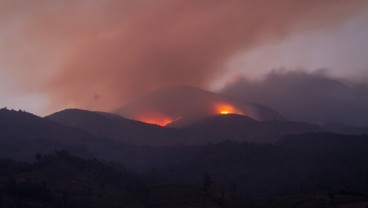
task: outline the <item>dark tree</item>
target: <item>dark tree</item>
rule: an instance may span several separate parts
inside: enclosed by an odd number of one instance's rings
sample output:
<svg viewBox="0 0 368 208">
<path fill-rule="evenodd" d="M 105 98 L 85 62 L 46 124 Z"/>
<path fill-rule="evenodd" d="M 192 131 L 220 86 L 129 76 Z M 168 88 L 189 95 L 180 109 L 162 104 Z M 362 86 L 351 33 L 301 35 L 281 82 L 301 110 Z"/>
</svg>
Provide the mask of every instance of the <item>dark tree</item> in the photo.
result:
<svg viewBox="0 0 368 208">
<path fill-rule="evenodd" d="M 210 188 L 212 183 L 213 183 L 213 181 L 211 177 L 207 171 L 206 170 L 203 180 L 203 186 L 205 191 L 207 192 L 209 188 Z"/>
<path fill-rule="evenodd" d="M 17 189 L 17 185 L 16 181 L 12 178 L 9 178 L 6 184 L 5 189 L 7 194 L 11 194 L 9 195 L 15 194 L 15 193 Z"/>
<path fill-rule="evenodd" d="M 221 191 L 221 196 L 218 202 L 219 206 L 222 208 L 224 207 L 225 201 L 225 195 L 224 191 Z"/>
<path fill-rule="evenodd" d="M 66 189 L 64 188 L 62 191 L 62 201 L 65 206 L 68 202 L 68 193 Z"/>
<path fill-rule="evenodd" d="M 237 191 L 237 184 L 235 181 L 232 186 L 232 190 L 235 194 Z"/>
<path fill-rule="evenodd" d="M 42 155 L 38 153 L 35 155 L 36 162 L 37 161 L 38 162 L 42 160 Z"/>
</svg>

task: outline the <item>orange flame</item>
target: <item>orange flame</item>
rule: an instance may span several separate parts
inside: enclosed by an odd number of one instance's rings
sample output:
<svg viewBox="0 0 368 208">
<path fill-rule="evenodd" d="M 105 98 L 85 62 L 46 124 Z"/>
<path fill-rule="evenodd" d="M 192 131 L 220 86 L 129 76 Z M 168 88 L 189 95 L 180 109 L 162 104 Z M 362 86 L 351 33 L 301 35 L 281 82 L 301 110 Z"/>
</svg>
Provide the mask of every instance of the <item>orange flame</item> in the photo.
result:
<svg viewBox="0 0 368 208">
<path fill-rule="evenodd" d="M 141 119 L 136 119 L 145 123 L 153 124 L 161 126 L 165 126 L 170 123 L 174 121 L 175 120 L 173 120 L 169 118 L 139 118 Z"/>
<path fill-rule="evenodd" d="M 182 118 L 181 116 L 177 117 L 178 118 L 173 118 L 163 114 L 163 113 L 156 111 L 153 113 L 151 112 L 144 115 L 142 114 L 138 115 L 140 116 L 135 116 L 135 118 L 134 119 L 142 122 L 161 126 L 165 126 L 169 124 Z M 212 112 L 217 115 L 220 114 L 224 115 L 229 114 L 235 114 L 244 115 L 244 112 L 232 105 L 227 103 L 215 103 L 214 107 Z"/>
<path fill-rule="evenodd" d="M 162 116 L 159 116 L 155 117 L 140 117 L 137 119 L 136 120 L 146 123 L 162 126 L 165 126 L 170 123 L 174 121 L 173 119 L 166 117 Z"/>
<path fill-rule="evenodd" d="M 235 107 L 229 104 L 221 103 L 215 105 L 215 113 L 218 114 L 224 114 L 222 115 L 231 114 L 242 114 L 244 113 Z"/>
</svg>

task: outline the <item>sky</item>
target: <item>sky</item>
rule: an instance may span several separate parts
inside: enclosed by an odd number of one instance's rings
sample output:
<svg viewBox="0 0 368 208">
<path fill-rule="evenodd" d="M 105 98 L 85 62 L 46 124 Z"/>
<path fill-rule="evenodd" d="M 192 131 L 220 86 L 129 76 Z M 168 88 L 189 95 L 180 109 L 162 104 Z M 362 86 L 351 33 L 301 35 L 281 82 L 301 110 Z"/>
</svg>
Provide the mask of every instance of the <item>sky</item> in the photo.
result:
<svg viewBox="0 0 368 208">
<path fill-rule="evenodd" d="M 23 109 L 39 115 L 45 115 L 57 110 L 74 107 L 94 110 L 113 111 L 128 101 L 152 90 L 169 85 L 185 84 L 239 96 L 239 86 L 244 87 L 253 82 L 258 86 L 282 68 L 280 75 L 300 73 L 308 77 L 318 74 L 328 80 L 336 80 L 355 89 L 368 84 L 368 1 L 364 0 L 226 0 L 105 0 L 77 0 L 73 1 L 53 0 L 0 0 L 0 107 Z M 275 99 L 262 99 L 259 95 L 251 97 L 256 101 L 269 102 L 272 107 L 285 104 L 275 104 Z M 351 123 L 364 124 L 364 119 Z M 354 102 L 359 102 L 353 96 Z M 271 94 L 274 89 L 269 89 Z"/>
</svg>

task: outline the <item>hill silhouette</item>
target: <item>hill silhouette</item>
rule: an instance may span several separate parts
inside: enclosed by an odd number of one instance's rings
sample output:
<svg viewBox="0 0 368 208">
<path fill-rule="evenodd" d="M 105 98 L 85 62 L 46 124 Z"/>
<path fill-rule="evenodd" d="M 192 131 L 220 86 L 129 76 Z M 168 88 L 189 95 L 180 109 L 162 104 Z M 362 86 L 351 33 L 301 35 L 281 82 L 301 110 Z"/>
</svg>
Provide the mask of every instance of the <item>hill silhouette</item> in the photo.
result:
<svg viewBox="0 0 368 208">
<path fill-rule="evenodd" d="M 212 116 L 184 128 L 162 127 L 129 120 L 111 114 L 79 110 L 68 110 L 57 113 L 51 118 L 41 118 L 25 112 L 2 109 L 0 113 L 0 158 L 8 157 L 23 161 L 34 161 L 34 153 L 46 154 L 63 149 L 84 158 L 94 158 L 121 163 L 127 168 L 140 174 L 149 185 L 166 184 L 186 184 L 194 187 L 200 183 L 205 172 L 209 173 L 217 186 L 230 189 L 235 182 L 240 195 L 270 196 L 296 194 L 319 194 L 332 192 L 366 193 L 368 169 L 367 159 L 368 135 L 354 136 L 329 133 L 319 126 L 303 123 L 287 121 L 258 121 L 250 117 L 233 114 Z M 65 160 L 57 160 L 61 166 L 43 169 L 33 169 L 24 177 L 17 173 L 29 167 L 22 163 L 13 163 L 1 158 L 0 163 L 7 167 L 0 170 L 0 177 L 15 174 L 22 178 L 34 178 L 40 181 L 47 174 L 63 173 L 62 168 L 69 168 L 69 163 L 64 167 Z M 115 134 L 132 131 L 157 129 L 158 135 L 142 134 L 147 141 L 152 138 L 161 139 L 142 145 L 125 143 L 135 138 L 124 138 L 124 143 L 120 137 L 114 138 L 106 133 L 115 132 L 110 128 L 117 128 Z M 72 169 L 73 175 L 87 174 L 88 183 L 94 183 L 89 174 Z M 178 186 L 168 186 L 167 190 L 180 190 Z M 59 118 L 65 125 L 55 122 Z M 38 184 L 36 190 L 44 190 Z M 200 191 L 195 188 L 189 188 L 194 192 Z M 85 163 L 77 163 L 83 168 Z M 129 125 L 135 126 L 130 129 Z"/>
<path fill-rule="evenodd" d="M 300 122 L 287 121 L 281 120 L 259 121 L 249 117 L 235 114 L 230 114 L 226 115 L 219 115 L 206 118 L 191 125 L 182 125 L 181 120 L 179 120 L 168 125 L 170 127 L 183 129 L 186 132 L 193 132 L 194 138 L 205 143 L 211 142 L 215 143 L 227 140 L 246 142 L 264 143 L 272 143 L 276 142 L 285 135 L 309 133 L 328 132 L 325 129 L 317 125 Z"/>
<path fill-rule="evenodd" d="M 161 127 L 161 126 L 150 124 L 124 118 L 114 114 L 102 112 L 97 112 L 78 109 L 68 109 L 50 115 L 45 118 L 69 127 L 74 127 L 85 131 L 95 135 L 121 142 L 133 144 L 156 145 L 172 143 L 169 141 L 175 139 L 175 134 L 173 130 Z"/>
<path fill-rule="evenodd" d="M 231 113 L 236 113 L 246 115 L 258 120 L 283 120 L 283 117 L 272 109 L 262 105 L 249 103 L 241 102 L 233 98 L 228 97 L 215 93 L 203 90 L 199 88 L 182 85 L 180 86 L 173 86 L 159 89 L 137 100 L 127 104 L 116 111 L 116 113 L 125 117 L 137 120 L 153 122 L 157 119 L 157 122 L 166 121 L 164 124 L 169 123 L 178 119 L 183 118 L 190 124 L 206 117 L 215 115 L 220 113 L 221 105 L 228 109 Z"/>
<path fill-rule="evenodd" d="M 207 117 L 188 126 L 185 120 L 180 119 L 164 127 L 131 120 L 113 114 L 75 109 L 69 109 L 58 112 L 46 117 L 48 119 L 70 127 L 75 127 L 95 135 L 111 139 L 129 144 L 148 145 L 152 146 L 190 144 L 195 145 L 211 142 L 215 143 L 228 140 L 247 142 L 270 143 L 275 142 L 283 136 L 290 134 L 297 134 L 315 132 L 325 132 L 328 131 L 316 125 L 299 122 L 283 121 L 279 120 L 269 121 L 257 121 L 249 117 L 235 114 L 212 116 Z M 187 126 L 184 128 L 178 128 L 178 127 Z"/>
<path fill-rule="evenodd" d="M 111 139 L 90 133 L 81 129 L 67 126 L 58 123 L 23 111 L 19 111 L 4 109 L 0 109 L 0 157 L 6 158 L 10 157 L 15 159 L 27 161 L 33 160 L 33 155 L 37 153 L 50 153 L 56 150 L 65 150 L 78 156 L 87 157 L 96 157 L 110 159 L 120 157 L 119 152 L 126 149 L 131 148 L 122 141 L 115 141 Z"/>
<path fill-rule="evenodd" d="M 9 156 L 13 156 L 19 159 L 26 159 L 38 152 L 52 152 L 59 149 L 67 149 L 81 155 L 92 155 L 89 147 L 98 145 L 105 140 L 94 135 L 75 128 L 69 128 L 54 122 L 23 111 L 17 111 L 4 109 L 0 109 L 0 156 L 4 157 Z"/>
</svg>

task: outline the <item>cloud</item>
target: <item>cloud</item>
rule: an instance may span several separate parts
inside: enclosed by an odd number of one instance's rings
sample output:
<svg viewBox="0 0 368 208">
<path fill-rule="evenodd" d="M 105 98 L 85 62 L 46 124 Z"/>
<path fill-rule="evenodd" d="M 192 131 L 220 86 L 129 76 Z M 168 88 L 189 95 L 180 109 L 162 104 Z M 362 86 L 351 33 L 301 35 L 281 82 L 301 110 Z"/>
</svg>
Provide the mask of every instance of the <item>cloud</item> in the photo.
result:
<svg viewBox="0 0 368 208">
<path fill-rule="evenodd" d="M 291 33 L 304 31 L 332 25 L 364 10 L 368 3 L 363 0 L 346 1 L 342 0 L 299 0 L 229 0 L 225 1 L 217 0 L 147 0 L 73 1 L 43 0 L 27 1 L 16 0 L 0 2 L 0 21 L 1 31 L 7 31 L 1 41 L 5 45 L 6 53 L 3 57 L 4 66 L 1 70 L 6 70 L 19 84 L 24 91 L 40 91 L 46 93 L 51 101 L 50 109 L 72 107 L 105 110 L 112 110 L 119 107 L 127 100 L 153 89 L 168 85 L 181 84 L 192 85 L 207 88 L 212 81 L 226 73 L 224 65 L 236 52 L 249 50 L 265 43 L 281 41 Z"/>
<path fill-rule="evenodd" d="M 368 105 L 368 85 L 364 83 L 351 82 L 330 77 L 323 71 L 318 71 L 313 73 L 309 73 L 301 71 L 290 71 L 281 70 L 268 73 L 263 80 L 254 81 L 250 81 L 245 78 L 241 78 L 227 85 L 222 91 L 224 94 L 240 98 L 244 101 L 263 103 L 273 108 L 288 118 L 294 120 L 313 122 L 322 124 L 326 122 L 336 122 L 360 126 L 368 126 L 368 111 L 366 110 Z"/>
</svg>

